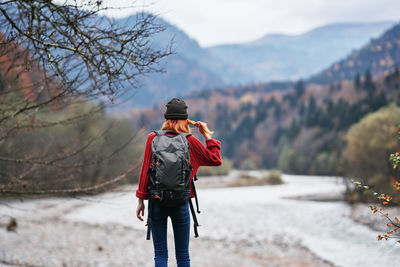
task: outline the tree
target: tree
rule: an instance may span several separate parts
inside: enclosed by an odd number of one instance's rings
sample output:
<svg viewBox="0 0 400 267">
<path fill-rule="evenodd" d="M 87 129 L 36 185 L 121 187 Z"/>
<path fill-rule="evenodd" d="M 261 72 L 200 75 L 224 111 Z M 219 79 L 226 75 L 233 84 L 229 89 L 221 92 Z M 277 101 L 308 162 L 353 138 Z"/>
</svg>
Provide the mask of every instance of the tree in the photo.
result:
<svg viewBox="0 0 400 267">
<path fill-rule="evenodd" d="M 368 184 L 376 190 L 382 190 L 390 188 L 390 165 L 388 160 L 390 153 L 399 149 L 399 145 L 396 139 L 396 126 L 399 122 L 400 118 L 400 108 L 393 104 L 366 116 L 358 123 L 351 127 L 345 137 L 346 145 L 343 151 L 341 167 L 346 177 L 356 177 L 364 184 Z"/>
<path fill-rule="evenodd" d="M 368 96 L 371 97 L 375 93 L 376 89 L 375 83 L 373 81 L 372 75 L 370 71 L 371 70 L 366 70 L 365 73 L 364 79 L 364 83 L 363 85 L 364 89 L 368 92 Z"/>
<path fill-rule="evenodd" d="M 3 15 L 0 19 L 4 36 L 2 40 L 2 56 L 9 56 L 10 52 L 21 50 L 8 59 L 17 59 L 21 71 L 28 71 L 35 67 L 41 69 L 46 76 L 46 80 L 56 82 L 60 88 L 59 95 L 69 94 L 91 96 L 103 95 L 112 97 L 126 89 L 126 81 L 135 88 L 137 84 L 137 79 L 140 75 L 157 70 L 157 63 L 161 58 L 170 54 L 170 50 L 163 51 L 151 49 L 149 36 L 164 30 L 165 26 L 154 24 L 155 17 L 150 14 L 138 14 L 135 21 L 131 21 L 132 26 L 120 26 L 114 21 L 98 14 L 108 8 L 102 6 L 102 1 L 88 0 L 79 5 L 80 1 L 73 1 L 60 5 L 48 0 L 26 1 L 16 1 L 1 1 L 0 6 L 0 11 Z"/>
<path fill-rule="evenodd" d="M 393 170 L 397 172 L 397 175 L 391 179 L 392 191 L 394 191 L 395 197 L 384 193 L 379 193 L 373 190 L 371 191 L 368 185 L 365 185 L 358 181 L 352 180 L 351 182 L 355 185 L 357 189 L 363 190 L 363 193 L 371 193 L 383 206 L 391 204 L 400 205 L 400 198 L 399 194 L 400 188 L 399 176 L 400 156 L 400 152 L 397 152 L 390 154 L 389 160 L 393 168 Z M 375 205 L 370 205 L 369 207 L 373 213 L 378 213 L 387 220 L 387 224 L 388 230 L 385 234 L 379 234 L 376 239 L 380 240 L 397 239 L 397 242 L 400 243 L 400 239 L 398 234 L 400 230 L 400 221 L 398 217 L 394 217 L 387 212 L 383 207 L 379 208 Z M 400 123 L 398 129 L 398 134 L 400 138 Z"/>
<path fill-rule="evenodd" d="M 308 104 L 306 116 L 306 125 L 310 127 L 317 125 L 319 122 L 319 117 L 321 114 L 321 112 L 317 106 L 317 104 L 314 96 L 312 95 L 311 95 L 308 101 Z"/>
<path fill-rule="evenodd" d="M 129 25 L 118 25 L 116 21 L 99 15 L 108 8 L 103 6 L 102 1 L 67 1 L 62 5 L 46 0 L 27 1 L 18 0 L 14 1 L 0 1 L 0 74 L 2 86 L 0 98 L 0 150 L 1 180 L 0 193 L 15 192 L 43 193 L 82 192 L 86 188 L 81 188 L 80 177 L 87 175 L 84 168 L 88 166 L 96 166 L 115 155 L 130 143 L 137 133 L 132 133 L 112 151 L 97 149 L 103 140 L 111 135 L 112 123 L 100 124 L 103 128 L 90 127 L 94 121 L 111 121 L 105 116 L 104 109 L 110 102 L 140 85 L 139 78 L 146 73 L 162 71 L 158 64 L 160 60 L 172 53 L 170 45 L 164 49 L 154 49 L 151 43 L 151 36 L 165 29 L 164 25 L 155 24 L 155 16 L 148 14 L 137 14 Z M 32 177 L 40 177 L 50 176 L 57 190 L 49 188 L 42 190 L 39 183 L 33 183 Z M 107 185 L 125 177 L 134 168 L 130 168 L 114 179 L 102 177 L 102 185 Z M 88 185 L 90 190 L 99 188 L 99 179 L 103 174 L 93 172 L 96 177 L 90 177 L 93 181 Z M 60 188 L 61 181 L 70 181 L 71 188 Z M 92 104 L 92 101 L 109 100 L 103 104 Z M 26 184 L 38 185 L 26 191 Z M 26 146 L 16 146 L 17 142 L 25 142 Z M 15 191 L 15 186 L 22 190 Z"/>
<path fill-rule="evenodd" d="M 359 73 L 357 71 L 357 73 L 354 79 L 354 86 L 356 89 L 360 89 L 361 87 L 361 78 Z"/>
<path fill-rule="evenodd" d="M 295 87 L 296 97 L 299 98 L 304 94 L 305 88 L 304 84 L 302 80 L 298 80 L 300 81 L 297 81 Z"/>
</svg>

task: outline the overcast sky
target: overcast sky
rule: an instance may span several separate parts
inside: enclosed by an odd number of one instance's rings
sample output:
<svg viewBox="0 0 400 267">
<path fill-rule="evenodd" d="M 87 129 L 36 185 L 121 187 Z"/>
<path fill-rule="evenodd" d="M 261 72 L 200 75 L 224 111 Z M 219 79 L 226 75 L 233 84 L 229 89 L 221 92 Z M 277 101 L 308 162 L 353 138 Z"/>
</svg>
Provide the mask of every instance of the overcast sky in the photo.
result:
<svg viewBox="0 0 400 267">
<path fill-rule="evenodd" d="M 119 6 L 125 6 L 133 3 L 137 8 L 110 11 L 107 15 L 117 17 L 123 17 L 142 10 L 154 12 L 176 26 L 183 30 L 190 36 L 198 41 L 201 46 L 208 46 L 217 44 L 234 43 L 251 41 L 270 33 L 299 34 L 316 27 L 335 22 L 366 22 L 388 20 L 400 21 L 400 0 L 157 0 L 139 0 L 135 1 L 121 0 L 102 0 L 106 5 Z"/>
</svg>

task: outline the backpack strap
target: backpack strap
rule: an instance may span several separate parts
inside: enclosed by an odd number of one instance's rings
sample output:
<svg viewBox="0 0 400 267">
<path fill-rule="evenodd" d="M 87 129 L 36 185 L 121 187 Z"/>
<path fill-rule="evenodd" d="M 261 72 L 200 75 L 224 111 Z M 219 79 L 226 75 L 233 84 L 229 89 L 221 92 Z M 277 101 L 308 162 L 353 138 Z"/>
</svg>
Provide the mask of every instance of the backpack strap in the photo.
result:
<svg viewBox="0 0 400 267">
<path fill-rule="evenodd" d="M 149 240 L 150 240 L 150 235 L 152 223 L 151 213 L 152 211 L 152 202 L 149 198 L 148 204 L 148 208 L 147 225 L 147 230 L 146 239 Z"/>
<path fill-rule="evenodd" d="M 191 198 L 189 200 L 190 208 L 192 216 L 193 217 L 195 238 L 199 237 L 197 229 L 198 226 L 200 226 L 198 223 L 194 208 Z M 195 198 L 196 205 L 196 209 L 197 213 L 200 213 L 198 201 L 197 194 L 195 186 L 194 181 L 197 180 L 197 175 L 195 175 L 191 182 Z"/>
<path fill-rule="evenodd" d="M 199 226 L 196 215 L 195 214 L 194 208 L 191 199 L 189 199 L 189 203 L 191 212 L 193 218 L 194 226 L 194 232 L 195 236 L 194 236 L 195 238 L 199 237 L 197 229 L 198 225 Z"/>
<path fill-rule="evenodd" d="M 192 181 L 191 181 L 193 189 L 194 197 L 195 197 L 196 209 L 197 213 L 201 213 L 199 209 L 198 199 L 196 190 L 194 181 L 198 180 L 197 179 L 197 175 L 195 175 Z"/>
<path fill-rule="evenodd" d="M 192 216 L 194 224 L 194 230 L 195 238 L 199 237 L 197 227 L 200 226 L 197 219 L 193 204 L 191 198 L 189 198 L 189 203 Z M 197 179 L 197 175 L 196 174 L 192 180 L 191 179 L 191 184 L 193 189 L 194 197 L 195 195 L 196 209 L 197 213 L 200 213 L 199 207 L 197 194 L 194 181 L 198 180 Z M 189 133 L 182 133 L 183 136 L 187 138 L 188 137 L 192 135 Z M 188 140 L 189 149 L 190 148 L 190 144 Z M 192 166 L 191 167 L 192 169 Z"/>
</svg>

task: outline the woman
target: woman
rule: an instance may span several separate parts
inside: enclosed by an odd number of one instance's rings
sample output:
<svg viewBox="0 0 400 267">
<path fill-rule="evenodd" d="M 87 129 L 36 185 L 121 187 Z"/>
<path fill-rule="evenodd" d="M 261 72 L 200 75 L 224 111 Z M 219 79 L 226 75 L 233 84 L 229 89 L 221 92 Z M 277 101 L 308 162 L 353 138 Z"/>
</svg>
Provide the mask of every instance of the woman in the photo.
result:
<svg viewBox="0 0 400 267">
<path fill-rule="evenodd" d="M 178 267 L 190 266 L 189 250 L 190 220 L 189 204 L 188 203 L 174 207 L 163 207 L 154 202 L 151 209 L 151 230 L 153 241 L 156 267 L 162 267 L 167 266 L 168 259 L 167 240 L 167 218 L 170 217 L 172 222 L 175 242 L 175 253 Z M 166 120 L 160 129 L 165 130 L 171 130 L 180 133 L 190 133 L 189 124 L 197 127 L 206 140 L 206 147 L 195 137 L 191 135 L 187 137 L 190 147 L 190 162 L 193 168 L 190 178 L 192 180 L 200 166 L 218 166 L 222 164 L 219 141 L 211 138 L 212 132 L 207 127 L 206 123 L 200 122 L 194 122 L 188 119 L 187 107 L 185 102 L 177 98 L 174 98 L 166 105 L 167 109 L 164 115 Z M 152 141 L 156 134 L 154 132 L 148 135 L 139 181 L 138 189 L 136 191 L 136 195 L 139 199 L 136 213 L 139 220 L 143 221 L 144 211 L 145 207 L 144 200 L 148 198 L 149 175 L 148 170 L 150 166 L 152 158 Z M 191 185 L 191 197 L 195 196 Z"/>
</svg>

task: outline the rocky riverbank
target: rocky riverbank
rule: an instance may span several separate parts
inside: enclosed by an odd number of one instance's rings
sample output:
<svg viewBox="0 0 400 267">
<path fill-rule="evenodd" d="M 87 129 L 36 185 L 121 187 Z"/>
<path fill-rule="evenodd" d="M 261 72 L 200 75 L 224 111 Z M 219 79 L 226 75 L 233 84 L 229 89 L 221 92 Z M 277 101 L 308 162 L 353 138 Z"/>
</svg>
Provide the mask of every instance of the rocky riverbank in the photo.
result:
<svg viewBox="0 0 400 267">
<path fill-rule="evenodd" d="M 12 204 L 14 209 L 13 216 L 17 222 L 16 232 L 8 231 L 3 226 L 0 230 L 0 263 L 4 266 L 141 266 L 153 266 L 153 250 L 151 241 L 145 240 L 145 229 L 140 230 L 114 223 L 102 224 L 91 224 L 84 222 L 65 220 L 61 217 L 78 208 L 85 206 L 88 202 L 76 200 L 67 202 L 46 200 L 47 201 L 39 201 L 35 204 L 23 203 L 19 205 Z M 262 240 L 252 241 L 251 237 L 245 240 L 238 240 L 232 241 L 212 239 L 206 237 L 192 238 L 190 244 L 191 258 L 193 266 L 293 266 L 334 266 L 328 262 L 318 257 L 299 242 L 283 238 L 276 237 L 272 240 Z M 176 266 L 173 251 L 173 237 L 169 235 L 170 261 L 170 266 Z M 11 207 L 1 206 L 0 210 L 3 214 Z"/>
<path fill-rule="evenodd" d="M 201 225 L 199 229 L 200 239 L 191 238 L 190 245 L 192 266 L 335 266 L 369 266 L 386 265 L 399 260 L 397 244 L 393 240 L 385 241 L 377 241 L 376 236 L 384 231 L 367 224 L 373 219 L 377 219 L 377 225 L 385 227 L 384 219 L 371 213 L 367 205 L 350 205 L 340 200 L 345 188 L 339 179 L 328 177 L 283 175 L 283 184 L 270 186 L 226 187 L 240 173 L 233 173 L 225 177 L 217 177 L 199 178 L 198 184 L 201 212 L 198 216 Z M 134 193 L 136 186 L 126 186 L 104 194 L 75 198 L 49 198 L 20 201 L 0 200 L 0 266 L 153 266 L 153 251 L 152 242 L 145 239 L 145 224 L 135 219 L 136 199 Z M 173 238 L 171 234 L 169 238 L 170 258 L 170 266 L 175 266 Z M 10 217 L 15 218 L 17 225 L 8 224 Z M 8 229 L 16 232 L 6 230 L 7 225 L 12 225 Z M 170 226 L 168 232 L 172 233 Z"/>
</svg>

